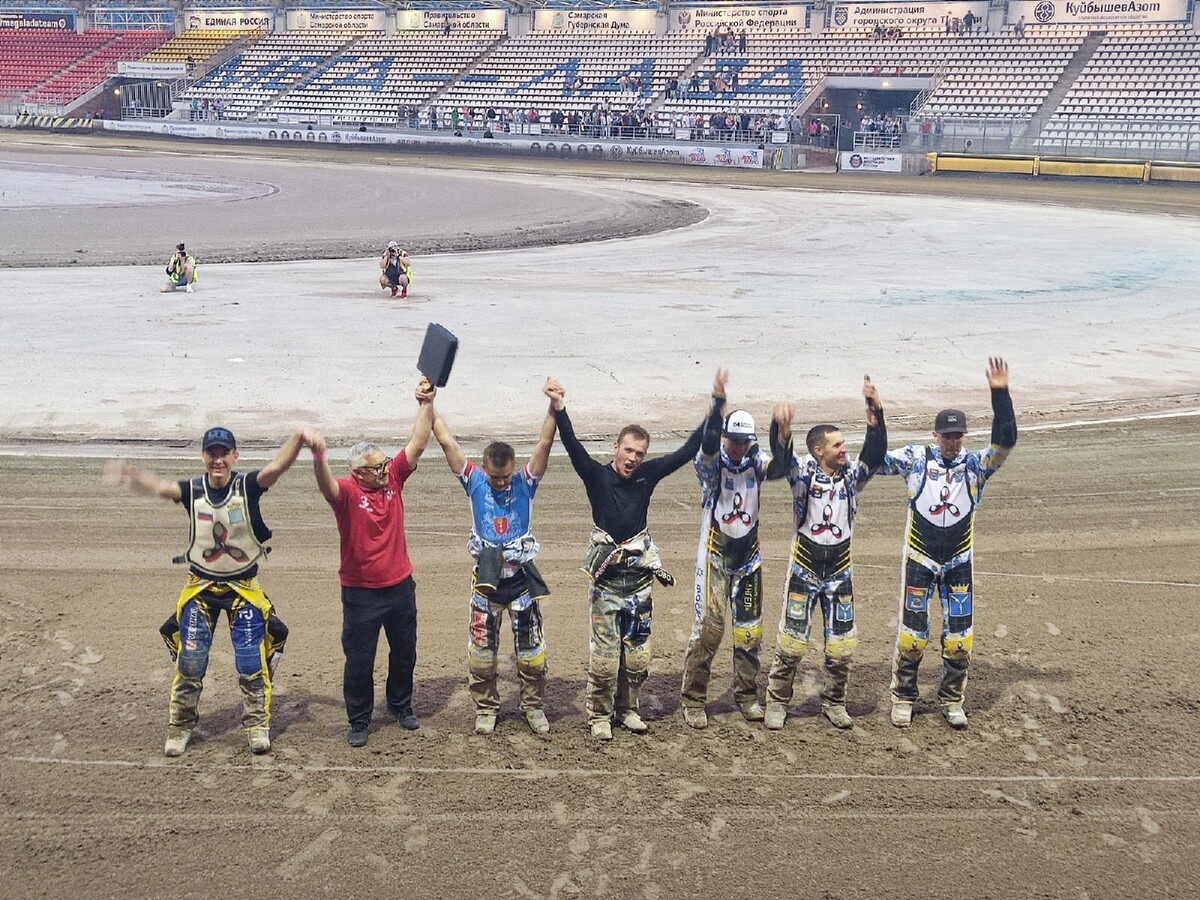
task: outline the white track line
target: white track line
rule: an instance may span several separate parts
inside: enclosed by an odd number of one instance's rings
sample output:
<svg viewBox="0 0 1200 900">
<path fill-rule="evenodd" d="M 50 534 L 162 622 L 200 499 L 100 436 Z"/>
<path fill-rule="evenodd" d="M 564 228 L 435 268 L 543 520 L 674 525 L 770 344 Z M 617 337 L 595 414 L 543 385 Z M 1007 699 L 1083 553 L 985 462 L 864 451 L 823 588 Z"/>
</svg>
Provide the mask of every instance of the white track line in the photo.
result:
<svg viewBox="0 0 1200 900">
<path fill-rule="evenodd" d="M 739 781 L 751 779 L 766 780 L 904 782 L 1015 783 L 1135 783 L 1200 784 L 1200 775 L 1170 775 L 1152 776 L 1130 775 L 991 775 L 824 773 L 710 773 L 690 772 L 688 778 Z M 545 777 L 567 778 L 638 777 L 665 780 L 680 774 L 645 770 L 569 769 L 526 769 L 469 767 L 297 765 L 215 763 L 202 768 L 252 772 L 275 771 L 314 773 L 331 773 L 510 776 L 525 779 Z M 6 762 L 40 765 L 131 768 L 175 772 L 183 763 L 170 763 L 166 761 L 96 760 L 8 756 Z"/>
<path fill-rule="evenodd" d="M 126 447 L 119 441 L 99 446 L 92 444 L 57 444 L 51 441 L 44 444 L 0 444 L 0 457 L 33 458 L 52 456 L 61 458 L 104 459 L 122 456 L 121 450 L 144 451 L 140 457 L 136 451 L 124 454 L 136 458 L 151 458 L 161 460 L 195 460 L 195 450 L 152 446 Z M 1056 431 L 1074 428 L 1152 420 L 1200 416 L 1200 408 L 1192 409 L 1156 412 L 1091 419 L 1081 419 L 1055 423 L 1025 424 L 1018 420 L 1019 430 L 1025 432 Z M 273 458 L 268 450 L 251 449 L 241 455 L 241 459 L 251 462 L 268 460 Z M 895 416 L 893 420 L 915 428 L 920 417 L 914 415 Z M 1114 399 L 1113 403 L 1155 402 L 1155 397 L 1147 400 L 1126 400 Z M 686 437 L 687 432 L 671 430 L 662 436 Z M 555 457 L 567 455 L 560 447 L 555 447 L 551 452 Z M 155 454 L 156 449 L 164 451 Z"/>
<path fill-rule="evenodd" d="M 1151 420 L 1200 416 L 1200 409 L 1185 410 L 1138 414 L 1106 418 L 1083 420 L 1075 420 L 1067 422 L 1030 425 L 1018 424 L 1019 431 L 1030 431 L 1034 432 L 1063 430 L 1073 428 L 1124 423 Z"/>
</svg>

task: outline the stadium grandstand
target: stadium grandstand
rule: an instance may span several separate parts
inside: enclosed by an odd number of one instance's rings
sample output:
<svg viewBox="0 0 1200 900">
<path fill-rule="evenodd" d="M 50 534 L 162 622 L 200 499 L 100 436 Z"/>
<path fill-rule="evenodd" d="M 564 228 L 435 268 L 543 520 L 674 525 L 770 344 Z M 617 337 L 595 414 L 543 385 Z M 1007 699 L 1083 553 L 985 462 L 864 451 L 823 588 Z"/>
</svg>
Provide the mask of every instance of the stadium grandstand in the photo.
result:
<svg viewBox="0 0 1200 900">
<path fill-rule="evenodd" d="M 611 0 L 454 0 L 419 2 L 327 0 L 86 0 L 76 3 L 0 0 L 0 112 L 34 112 L 392 130 L 418 129 L 690 140 L 706 137 L 757 144 L 792 142 L 913 153 L 942 148 L 995 152 L 1125 155 L 1200 160 L 1200 43 L 1193 0 L 1160 0 L 1152 12 L 1125 13 L 1123 4 L 1075 4 L 1045 0 L 964 0 L 958 3 L 836 2 L 787 3 Z"/>
</svg>

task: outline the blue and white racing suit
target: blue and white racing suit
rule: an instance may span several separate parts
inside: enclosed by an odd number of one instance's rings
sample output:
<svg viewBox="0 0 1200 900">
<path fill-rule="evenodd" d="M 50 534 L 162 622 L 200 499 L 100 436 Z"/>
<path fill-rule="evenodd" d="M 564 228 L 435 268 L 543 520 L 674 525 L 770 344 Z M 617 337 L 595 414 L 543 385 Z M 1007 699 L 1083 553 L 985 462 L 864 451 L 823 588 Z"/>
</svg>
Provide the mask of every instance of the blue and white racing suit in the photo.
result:
<svg viewBox="0 0 1200 900">
<path fill-rule="evenodd" d="M 859 493 L 877 470 L 887 446 L 882 407 L 875 408 L 879 424 L 869 427 L 859 458 L 829 476 L 810 454 L 801 459 L 794 455 L 791 445 L 779 446 L 776 424 L 772 423 L 772 452 L 787 468 L 782 471 L 792 489 L 795 532 L 788 569 L 775 653 L 768 677 L 767 703 L 789 705 L 793 696 L 794 679 L 810 637 L 813 616 L 819 605 L 823 618 L 824 670 L 821 695 L 823 706 L 844 705 L 851 659 L 857 642 L 854 613 L 851 546 Z M 782 469 L 777 461 L 768 477 L 778 477 Z"/>
<path fill-rule="evenodd" d="M 741 708 L 756 703 L 762 632 L 762 561 L 758 537 L 760 485 L 765 479 L 770 456 L 755 444 L 741 461 L 733 463 L 723 449 L 717 449 L 707 433 L 705 443 L 693 461 L 702 492 L 702 516 L 694 593 L 695 619 L 683 666 L 682 705 L 703 708 L 706 702 L 712 662 L 723 638 L 727 610 L 732 618 L 735 701 Z"/>
<path fill-rule="evenodd" d="M 944 460 L 937 445 L 909 445 L 888 453 L 879 474 L 904 476 L 908 490 L 908 509 L 898 615 L 899 620 L 891 686 L 893 701 L 914 701 L 918 698 L 917 673 L 929 639 L 929 604 L 935 595 L 941 603 L 943 672 L 937 695 L 940 705 L 963 702 L 973 644 L 973 518 L 987 480 L 1003 465 L 1016 441 L 1016 422 L 1008 389 L 992 390 L 993 422 L 990 445 L 982 451 L 961 451 L 954 459 Z"/>
</svg>

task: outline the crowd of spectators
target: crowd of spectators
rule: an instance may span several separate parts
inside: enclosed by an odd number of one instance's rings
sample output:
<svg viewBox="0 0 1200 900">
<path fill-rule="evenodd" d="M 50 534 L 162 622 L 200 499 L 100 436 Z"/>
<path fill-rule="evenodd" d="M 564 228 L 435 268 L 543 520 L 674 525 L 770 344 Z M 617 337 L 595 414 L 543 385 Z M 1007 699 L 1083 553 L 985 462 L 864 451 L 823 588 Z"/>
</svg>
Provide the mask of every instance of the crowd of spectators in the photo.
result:
<svg viewBox="0 0 1200 900">
<path fill-rule="evenodd" d="M 726 66 L 706 74 L 696 71 L 690 77 L 669 79 L 666 88 L 666 99 L 687 99 L 691 97 L 717 97 L 736 93 L 740 88 L 740 74 L 737 69 Z"/>
<path fill-rule="evenodd" d="M 817 146 L 835 146 L 837 138 L 830 117 L 803 117 L 780 114 L 757 114 L 731 108 L 706 112 L 694 111 L 655 115 L 647 111 L 641 99 L 627 109 L 615 108 L 608 99 L 601 99 L 586 110 L 564 110 L 558 107 L 547 113 L 535 107 L 523 108 L 489 106 L 480 107 L 464 106 L 441 110 L 435 105 L 425 109 L 412 106 L 400 107 L 397 125 L 414 129 L 445 129 L 460 133 L 470 131 L 487 135 L 518 134 L 556 134 L 587 139 L 619 139 L 628 140 L 658 137 L 760 144 L 771 143 L 774 133 L 785 132 L 789 142 Z M 900 119 L 872 117 L 872 128 L 881 131 L 899 128 Z"/>
</svg>

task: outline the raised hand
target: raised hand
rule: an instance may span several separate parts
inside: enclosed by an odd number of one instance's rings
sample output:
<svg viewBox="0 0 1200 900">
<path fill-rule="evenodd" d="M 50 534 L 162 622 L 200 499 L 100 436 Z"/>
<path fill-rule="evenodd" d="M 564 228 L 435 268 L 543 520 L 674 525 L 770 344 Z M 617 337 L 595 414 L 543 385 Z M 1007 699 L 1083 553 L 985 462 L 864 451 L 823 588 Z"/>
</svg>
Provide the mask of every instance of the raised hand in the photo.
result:
<svg viewBox="0 0 1200 900">
<path fill-rule="evenodd" d="M 561 383 L 552 377 L 548 377 L 542 391 L 551 401 L 556 410 L 562 410 L 565 406 L 565 389 Z"/>
<path fill-rule="evenodd" d="M 863 396 L 869 409 L 873 409 L 878 408 L 880 404 L 878 391 L 874 383 L 865 379 L 863 386 Z"/>
<path fill-rule="evenodd" d="M 880 400 L 876 386 L 869 379 L 865 379 L 863 386 L 863 394 L 867 407 L 866 418 L 868 426 L 875 427 L 879 426 L 879 418 L 878 411 L 880 408 Z"/>
<path fill-rule="evenodd" d="M 999 357 L 989 357 L 989 367 L 987 373 L 988 384 L 991 389 L 1006 389 L 1009 385 L 1008 365 L 1004 359 Z"/>
<path fill-rule="evenodd" d="M 775 406 L 773 410 L 773 420 L 777 423 L 779 431 L 779 440 L 785 443 L 790 438 L 791 434 L 792 423 L 794 415 L 794 406 L 789 403 L 780 403 Z"/>
<path fill-rule="evenodd" d="M 719 368 L 714 376 L 713 389 L 713 396 L 721 398 L 725 398 L 726 394 L 726 387 L 729 376 L 728 369 Z"/>
<path fill-rule="evenodd" d="M 320 432 L 314 429 L 307 428 L 302 431 L 302 438 L 305 445 L 309 447 L 314 456 L 322 455 L 326 452 L 327 448 L 326 440 Z"/>
<path fill-rule="evenodd" d="M 432 402 L 436 395 L 436 388 L 427 377 L 423 377 L 419 383 L 415 391 L 415 397 L 418 403 L 422 405 Z"/>
</svg>

